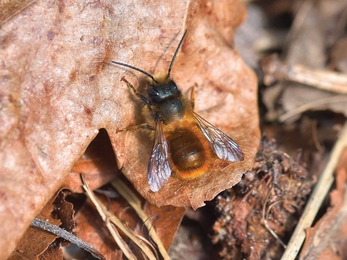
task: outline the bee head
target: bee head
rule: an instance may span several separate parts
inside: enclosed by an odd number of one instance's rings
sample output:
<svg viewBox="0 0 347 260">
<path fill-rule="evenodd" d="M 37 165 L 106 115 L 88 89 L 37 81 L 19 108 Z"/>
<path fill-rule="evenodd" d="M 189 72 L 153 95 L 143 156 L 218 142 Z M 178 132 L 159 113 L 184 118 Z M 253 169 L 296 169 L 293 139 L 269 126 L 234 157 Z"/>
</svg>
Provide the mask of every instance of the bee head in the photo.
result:
<svg viewBox="0 0 347 260">
<path fill-rule="evenodd" d="M 159 103 L 164 100 L 168 98 L 180 96 L 181 92 L 174 81 L 170 78 L 166 76 L 164 79 L 160 79 L 155 81 L 151 81 L 148 86 L 147 93 L 152 102 L 157 103 Z"/>
</svg>

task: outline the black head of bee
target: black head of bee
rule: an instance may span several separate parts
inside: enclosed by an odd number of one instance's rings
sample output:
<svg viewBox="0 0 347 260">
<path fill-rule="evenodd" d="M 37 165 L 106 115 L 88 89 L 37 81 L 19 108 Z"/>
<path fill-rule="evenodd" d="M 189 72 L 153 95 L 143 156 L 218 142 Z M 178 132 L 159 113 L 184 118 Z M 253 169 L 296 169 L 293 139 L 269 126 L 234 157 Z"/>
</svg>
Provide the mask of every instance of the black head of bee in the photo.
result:
<svg viewBox="0 0 347 260">
<path fill-rule="evenodd" d="M 152 82 L 155 84 L 149 84 L 148 86 L 147 93 L 149 97 L 153 103 L 159 103 L 169 98 L 181 96 L 181 92 L 178 88 L 176 84 L 173 80 L 169 78 L 166 82 L 160 83 Z"/>
<path fill-rule="evenodd" d="M 157 108 L 157 115 L 155 115 L 156 118 L 160 117 L 160 118 L 164 123 L 168 123 L 175 120 L 182 118 L 184 114 L 184 105 L 182 101 L 182 94 L 177 85 L 170 77 L 171 70 L 178 52 L 181 46 L 186 35 L 186 30 L 177 47 L 170 64 L 167 75 L 163 78 L 157 79 L 149 73 L 143 70 L 133 66 L 123 63 L 115 61 L 111 61 L 113 63 L 133 69 L 142 73 L 150 78 L 150 83 L 148 84 L 147 93 L 148 99 L 142 96 L 141 98 L 149 104 Z"/>
</svg>

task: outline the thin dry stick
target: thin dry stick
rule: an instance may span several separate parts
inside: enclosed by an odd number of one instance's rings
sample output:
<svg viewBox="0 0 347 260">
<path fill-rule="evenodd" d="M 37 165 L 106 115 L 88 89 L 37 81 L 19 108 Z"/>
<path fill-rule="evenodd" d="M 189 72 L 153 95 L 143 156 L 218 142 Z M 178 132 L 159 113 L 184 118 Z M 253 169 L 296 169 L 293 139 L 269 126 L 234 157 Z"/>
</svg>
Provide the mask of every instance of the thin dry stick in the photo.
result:
<svg viewBox="0 0 347 260">
<path fill-rule="evenodd" d="M 347 122 L 345 122 L 344 126 L 336 143 L 331 154 L 330 159 L 324 170 L 321 175 L 319 180 L 314 190 L 311 195 L 300 220 L 293 234 L 281 259 L 282 260 L 290 260 L 295 259 L 300 249 L 305 238 L 305 232 L 307 228 L 311 227 L 313 221 L 334 180 L 333 173 L 335 169 L 343 151 L 347 145 Z"/>
<path fill-rule="evenodd" d="M 137 259 L 132 253 L 129 247 L 119 235 L 118 231 L 114 228 L 117 227 L 131 239 L 146 255 L 150 260 L 155 260 L 156 258 L 153 253 L 143 241 L 136 235 L 135 235 L 133 231 L 122 223 L 118 218 L 108 211 L 106 207 L 102 205 L 102 203 L 98 200 L 90 189 L 84 178 L 83 174 L 81 177 L 83 183 L 83 187 L 88 197 L 94 204 L 100 215 L 101 216 L 114 239 L 128 259 Z"/>
<path fill-rule="evenodd" d="M 105 223 L 106 226 L 111 234 L 113 238 L 124 254 L 128 259 L 132 260 L 136 260 L 136 258 L 132 253 L 129 247 L 128 246 L 120 236 L 118 232 L 112 224 L 108 220 L 107 211 L 105 207 L 101 204 L 90 189 L 88 184 L 85 179 L 83 175 L 81 175 L 82 182 L 83 184 L 83 188 L 85 191 L 88 198 L 92 201 L 101 217 Z"/>
<path fill-rule="evenodd" d="M 137 245 L 148 258 L 148 259 L 153 260 L 158 259 L 153 253 L 149 247 L 153 248 L 150 242 L 144 238 L 137 234 L 131 229 L 127 226 L 122 223 L 117 217 L 111 214 L 110 213 L 109 220 L 109 221 L 115 225 L 117 227 Z"/>
<path fill-rule="evenodd" d="M 338 103 L 347 102 L 347 96 L 343 95 L 338 95 L 336 96 L 328 97 L 313 101 L 302 105 L 283 114 L 278 118 L 279 122 L 284 122 L 294 116 L 302 113 L 308 110 L 316 108 L 325 105 L 333 103 Z"/>
<path fill-rule="evenodd" d="M 296 82 L 304 84 L 324 90 L 341 94 L 347 94 L 347 75 L 330 71 L 326 71 L 309 69 L 303 66 L 299 65 L 295 65 L 291 66 L 281 62 L 278 57 L 273 55 L 273 56 L 267 58 L 262 61 L 262 68 L 264 72 L 264 84 L 269 85 L 278 80 L 287 80 Z"/>
<path fill-rule="evenodd" d="M 91 245 L 85 242 L 71 233 L 55 225 L 37 218 L 35 218 L 31 224 L 32 228 L 33 227 L 39 228 L 56 235 L 72 243 L 85 250 L 89 252 L 95 257 L 99 259 L 105 259 L 103 255 L 95 248 Z"/>
<path fill-rule="evenodd" d="M 115 188 L 128 202 L 133 208 L 144 223 L 144 224 L 147 228 L 150 236 L 157 245 L 158 249 L 162 256 L 165 260 L 170 258 L 159 237 L 154 229 L 152 225 L 148 220 L 148 217 L 141 207 L 141 202 L 137 197 L 120 179 L 116 179 L 111 183 Z"/>
</svg>

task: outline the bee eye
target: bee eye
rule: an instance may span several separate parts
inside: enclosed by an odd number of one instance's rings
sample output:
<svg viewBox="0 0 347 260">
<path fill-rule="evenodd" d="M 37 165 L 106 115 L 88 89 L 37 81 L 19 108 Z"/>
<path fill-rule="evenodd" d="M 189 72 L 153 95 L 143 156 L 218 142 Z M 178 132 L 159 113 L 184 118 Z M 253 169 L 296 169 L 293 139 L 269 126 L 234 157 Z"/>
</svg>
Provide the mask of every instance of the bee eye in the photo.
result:
<svg viewBox="0 0 347 260">
<path fill-rule="evenodd" d="M 157 102 L 161 100 L 159 91 L 156 89 L 152 87 L 150 87 L 147 91 L 148 96 L 154 101 Z"/>
<path fill-rule="evenodd" d="M 159 96 L 159 94 L 158 90 L 153 88 L 149 88 L 147 92 L 150 97 L 154 97 Z"/>
</svg>

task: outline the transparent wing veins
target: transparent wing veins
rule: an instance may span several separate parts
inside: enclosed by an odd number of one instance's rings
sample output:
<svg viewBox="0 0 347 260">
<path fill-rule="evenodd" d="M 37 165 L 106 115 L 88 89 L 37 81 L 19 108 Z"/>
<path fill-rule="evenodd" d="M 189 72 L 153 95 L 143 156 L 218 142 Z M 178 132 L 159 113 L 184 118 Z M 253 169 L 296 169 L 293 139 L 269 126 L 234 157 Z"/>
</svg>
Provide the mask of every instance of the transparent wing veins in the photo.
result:
<svg viewBox="0 0 347 260">
<path fill-rule="evenodd" d="M 193 112 L 196 120 L 205 137 L 207 138 L 212 148 L 220 159 L 228 161 L 233 162 L 243 161 L 244 157 L 243 153 L 237 143 L 233 140 L 227 135 L 223 132 L 214 126 L 197 114 L 197 113 Z"/>
<path fill-rule="evenodd" d="M 148 183 L 152 191 L 155 192 L 159 191 L 164 184 L 169 178 L 172 171 L 168 159 L 168 151 L 169 149 L 168 144 L 164 136 L 162 125 L 162 122 L 158 120 L 156 124 L 155 138 L 148 166 Z"/>
</svg>

